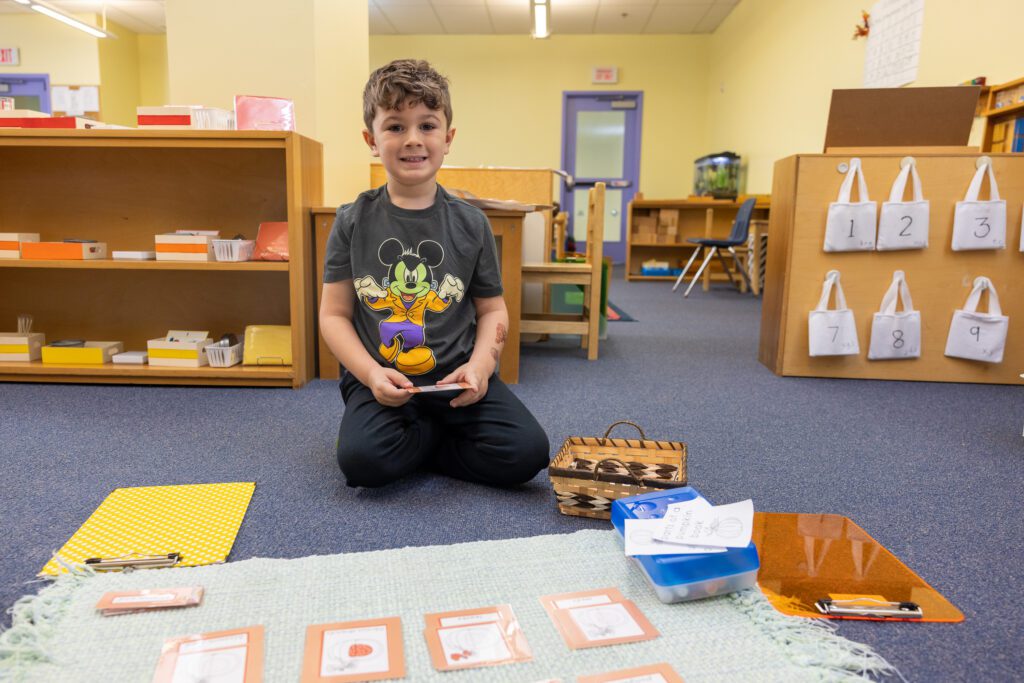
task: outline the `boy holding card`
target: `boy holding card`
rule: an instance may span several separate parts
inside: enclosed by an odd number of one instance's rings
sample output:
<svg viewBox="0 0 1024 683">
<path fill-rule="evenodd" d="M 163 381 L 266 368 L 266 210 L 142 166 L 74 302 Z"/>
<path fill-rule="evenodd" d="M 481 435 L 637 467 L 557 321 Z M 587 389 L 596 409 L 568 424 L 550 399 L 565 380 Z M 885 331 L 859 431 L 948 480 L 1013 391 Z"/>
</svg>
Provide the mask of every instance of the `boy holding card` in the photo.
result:
<svg viewBox="0 0 1024 683">
<path fill-rule="evenodd" d="M 364 139 L 387 173 L 387 185 L 361 194 L 353 203 L 340 206 L 327 246 L 319 325 L 325 340 L 346 371 L 340 385 L 345 408 L 339 432 L 338 461 L 349 486 L 380 487 L 425 466 L 464 480 L 499 486 L 526 483 L 549 463 L 549 440 L 533 416 L 495 374 L 508 326 L 494 239 L 486 217 L 480 210 L 449 195 L 435 180 L 455 134 L 447 80 L 424 61 L 397 60 L 373 72 L 364 90 Z M 412 393 L 414 376 L 417 385 L 463 383 L 462 392 L 452 398 L 451 392 Z"/>
</svg>

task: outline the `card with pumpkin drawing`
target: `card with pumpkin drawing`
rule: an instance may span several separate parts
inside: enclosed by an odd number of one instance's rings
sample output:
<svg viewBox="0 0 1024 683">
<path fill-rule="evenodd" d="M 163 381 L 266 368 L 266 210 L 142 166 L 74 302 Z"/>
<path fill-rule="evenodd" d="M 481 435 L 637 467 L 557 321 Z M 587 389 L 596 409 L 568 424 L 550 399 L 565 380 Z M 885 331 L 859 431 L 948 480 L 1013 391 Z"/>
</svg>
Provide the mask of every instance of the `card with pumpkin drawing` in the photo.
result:
<svg viewBox="0 0 1024 683">
<path fill-rule="evenodd" d="M 474 609 L 430 614 L 425 615 L 426 626 L 425 635 L 434 668 L 439 671 L 443 671 L 528 661 L 532 660 L 532 652 L 509 604 Z"/>
<path fill-rule="evenodd" d="M 385 618 L 308 626 L 307 631 L 303 666 L 301 683 L 327 682 L 336 683 L 398 679 L 405 677 L 405 667 L 401 621 L 399 617 Z"/>
</svg>

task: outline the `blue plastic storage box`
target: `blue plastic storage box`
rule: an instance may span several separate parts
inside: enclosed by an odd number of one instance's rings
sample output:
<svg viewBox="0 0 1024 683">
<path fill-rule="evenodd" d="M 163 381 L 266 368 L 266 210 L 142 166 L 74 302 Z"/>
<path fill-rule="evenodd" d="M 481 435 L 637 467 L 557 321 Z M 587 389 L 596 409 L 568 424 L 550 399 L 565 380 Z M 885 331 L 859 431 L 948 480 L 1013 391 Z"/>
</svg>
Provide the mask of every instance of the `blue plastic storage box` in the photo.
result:
<svg viewBox="0 0 1024 683">
<path fill-rule="evenodd" d="M 751 542 L 746 548 L 731 548 L 724 552 L 703 554 L 672 554 L 631 557 L 640 568 L 663 603 L 686 601 L 726 594 L 755 586 L 759 565 L 759 559 L 755 545 Z M 669 505 L 703 497 L 693 488 L 688 486 L 649 493 L 615 500 L 611 507 L 612 522 L 620 536 L 624 537 L 626 519 L 653 519 L 663 517 Z"/>
</svg>

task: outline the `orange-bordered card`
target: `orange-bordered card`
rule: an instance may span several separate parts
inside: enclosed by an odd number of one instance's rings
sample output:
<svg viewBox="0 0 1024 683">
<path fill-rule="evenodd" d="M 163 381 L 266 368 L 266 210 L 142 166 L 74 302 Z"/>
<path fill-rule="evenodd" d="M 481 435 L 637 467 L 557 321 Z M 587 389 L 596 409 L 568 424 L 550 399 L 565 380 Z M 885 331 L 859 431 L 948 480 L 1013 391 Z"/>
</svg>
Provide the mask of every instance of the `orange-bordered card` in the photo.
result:
<svg viewBox="0 0 1024 683">
<path fill-rule="evenodd" d="M 544 596 L 539 599 L 570 649 L 597 647 L 647 640 L 661 636 L 659 632 L 640 611 L 633 602 L 626 599 L 616 587 Z"/>
<path fill-rule="evenodd" d="M 401 621 L 399 617 L 384 618 L 327 624 L 312 625 L 307 628 L 304 660 L 301 683 L 373 681 L 404 678 L 405 674 L 404 654 Z"/>
<path fill-rule="evenodd" d="M 577 683 L 684 683 L 683 679 L 668 663 L 660 663 L 624 670 L 615 671 L 602 674 L 579 677 Z"/>
<path fill-rule="evenodd" d="M 160 609 L 198 605 L 202 600 L 204 589 L 200 586 L 186 586 L 167 588 L 108 592 L 103 595 L 96 605 L 96 609 L 106 616 L 139 612 L 154 609 Z"/>
<path fill-rule="evenodd" d="M 528 661 L 532 659 L 531 649 L 509 604 L 467 610 L 425 614 L 426 625 L 425 636 L 434 668 L 443 671 Z"/>
<path fill-rule="evenodd" d="M 262 625 L 245 628 L 191 635 L 169 639 L 164 643 L 154 678 L 152 683 L 175 683 L 179 681 L 203 680 L 234 681 L 241 683 L 262 683 L 264 631 Z"/>
</svg>

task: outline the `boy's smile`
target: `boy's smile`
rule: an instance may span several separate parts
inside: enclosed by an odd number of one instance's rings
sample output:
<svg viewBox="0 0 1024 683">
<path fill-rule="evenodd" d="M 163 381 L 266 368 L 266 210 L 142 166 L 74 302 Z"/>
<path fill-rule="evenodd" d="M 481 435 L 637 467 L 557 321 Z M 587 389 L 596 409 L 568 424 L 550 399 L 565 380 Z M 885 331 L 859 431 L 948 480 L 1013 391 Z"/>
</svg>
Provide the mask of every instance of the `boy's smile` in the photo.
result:
<svg viewBox="0 0 1024 683">
<path fill-rule="evenodd" d="M 389 179 L 389 191 L 393 194 L 417 194 L 428 191 L 431 197 L 436 190 L 436 174 L 450 148 L 456 129 L 448 128 L 443 111 L 430 109 L 420 101 L 412 107 L 407 103 L 399 110 L 385 110 L 378 108 L 371 131 L 364 131 L 364 137 L 374 156 L 379 157 Z"/>
</svg>

